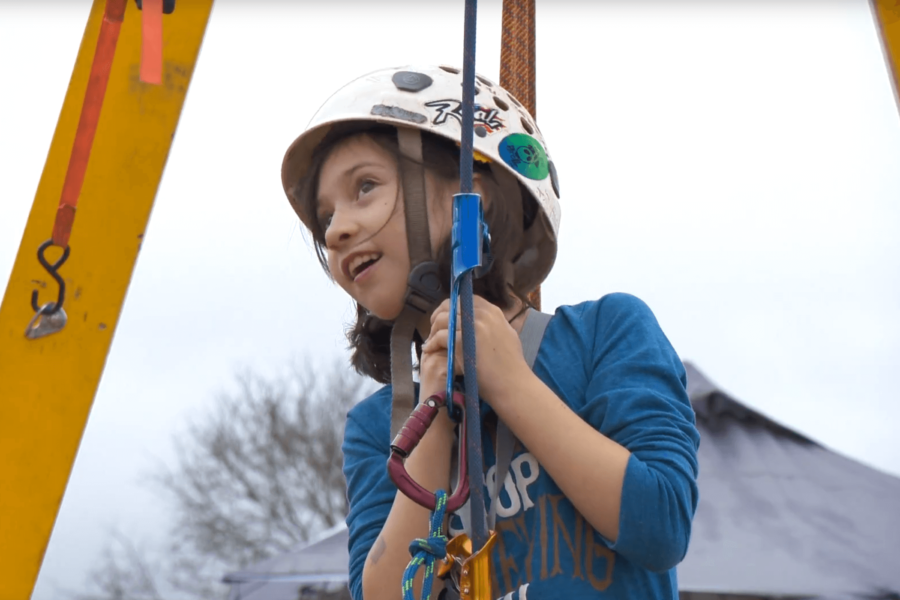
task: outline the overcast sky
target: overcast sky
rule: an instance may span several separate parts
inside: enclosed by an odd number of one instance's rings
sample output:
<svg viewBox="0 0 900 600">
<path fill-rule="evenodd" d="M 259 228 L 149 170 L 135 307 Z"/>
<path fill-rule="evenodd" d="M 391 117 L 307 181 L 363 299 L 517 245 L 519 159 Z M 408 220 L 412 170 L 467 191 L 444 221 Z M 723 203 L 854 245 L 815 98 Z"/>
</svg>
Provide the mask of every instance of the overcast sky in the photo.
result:
<svg viewBox="0 0 900 600">
<path fill-rule="evenodd" d="M 558 263 L 544 287 L 544 310 L 618 291 L 632 292 L 649 303 L 678 352 L 737 398 L 843 454 L 900 476 L 898 373 L 900 354 L 900 120 L 867 1 L 814 2 L 542 2 L 538 5 L 538 119 L 560 174 L 563 214 Z M 221 0 L 216 4 L 108 361 L 33 599 L 48 600 L 81 585 L 111 527 L 150 544 L 167 524 L 166 513 L 144 481 L 155 465 L 172 461 L 172 438 L 233 385 L 238 369 L 278 373 L 294 360 L 345 356 L 342 326 L 351 316 L 349 301 L 323 277 L 280 190 L 279 169 L 284 150 L 331 91 L 363 72 L 412 62 L 461 64 L 462 2 L 382 3 L 240 2 Z M 0 290 L 5 289 L 71 73 L 90 2 L 0 1 Z M 496 80 L 499 70 L 499 1 L 480 2 L 479 71 Z"/>
</svg>

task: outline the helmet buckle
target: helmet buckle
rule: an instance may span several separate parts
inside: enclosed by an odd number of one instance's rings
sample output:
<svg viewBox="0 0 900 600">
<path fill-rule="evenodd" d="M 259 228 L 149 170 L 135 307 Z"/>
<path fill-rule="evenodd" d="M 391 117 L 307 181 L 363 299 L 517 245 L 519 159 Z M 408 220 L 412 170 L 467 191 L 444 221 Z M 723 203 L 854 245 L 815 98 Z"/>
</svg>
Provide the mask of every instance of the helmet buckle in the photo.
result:
<svg viewBox="0 0 900 600">
<path fill-rule="evenodd" d="M 408 288 L 405 300 L 406 305 L 424 314 L 431 310 L 445 298 L 446 294 L 441 280 L 439 265 L 433 261 L 425 261 L 412 268 L 408 278 Z"/>
</svg>

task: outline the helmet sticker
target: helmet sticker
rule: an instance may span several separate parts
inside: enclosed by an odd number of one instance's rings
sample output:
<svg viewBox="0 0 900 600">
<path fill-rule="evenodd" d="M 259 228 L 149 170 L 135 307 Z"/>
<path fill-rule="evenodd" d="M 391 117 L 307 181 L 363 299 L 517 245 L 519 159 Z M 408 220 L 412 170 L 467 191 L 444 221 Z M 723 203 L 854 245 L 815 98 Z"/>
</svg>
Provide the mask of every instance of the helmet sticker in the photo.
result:
<svg viewBox="0 0 900 600">
<path fill-rule="evenodd" d="M 421 114 L 398 107 L 380 104 L 372 107 L 371 112 L 372 116 L 379 116 L 393 118 L 407 121 L 418 124 L 422 124 L 427 121 L 427 117 Z"/>
<path fill-rule="evenodd" d="M 502 160 L 516 172 L 525 177 L 534 180 L 543 180 L 549 176 L 549 162 L 545 151 L 539 142 L 531 136 L 523 133 L 515 133 L 509 135 L 500 142 L 499 151 Z"/>
<path fill-rule="evenodd" d="M 432 122 L 435 125 L 441 125 L 447 122 L 448 118 L 452 116 L 461 124 L 462 122 L 462 104 L 460 100 L 452 99 L 446 99 L 444 100 L 437 100 L 426 103 L 425 106 L 436 109 L 437 113 Z M 483 127 L 486 134 L 491 134 L 505 128 L 505 124 L 499 116 L 499 110 L 476 104 L 474 114 L 474 125 Z M 484 137 L 480 133 L 478 137 Z"/>
<path fill-rule="evenodd" d="M 432 85 L 433 79 L 425 74 L 409 71 L 399 71 L 392 76 L 392 81 L 397 88 L 404 91 L 417 92 L 427 88 Z"/>
</svg>

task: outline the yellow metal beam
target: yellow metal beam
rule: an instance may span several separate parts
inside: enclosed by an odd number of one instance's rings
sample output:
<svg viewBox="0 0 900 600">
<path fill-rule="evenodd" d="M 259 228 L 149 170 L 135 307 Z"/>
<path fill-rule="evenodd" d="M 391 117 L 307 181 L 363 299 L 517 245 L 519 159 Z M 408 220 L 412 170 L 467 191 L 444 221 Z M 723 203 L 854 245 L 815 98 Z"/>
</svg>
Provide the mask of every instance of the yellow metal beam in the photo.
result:
<svg viewBox="0 0 900 600">
<path fill-rule="evenodd" d="M 894 95 L 900 109 L 900 0 L 873 0 L 873 10 L 876 16 L 880 31 L 883 48 L 893 82 Z"/>
<path fill-rule="evenodd" d="M 35 340 L 25 338 L 25 330 L 34 313 L 29 300 L 33 289 L 40 290 L 40 304 L 56 300 L 56 285 L 36 260 L 36 250 L 50 237 L 85 93 L 106 0 L 94 1 L 49 153 L 0 311 L 0 568 L 0 600 L 27 600 L 31 595 L 109 349 L 210 14 L 213 0 L 178 1 L 174 13 L 163 18 L 163 66 L 161 86 L 140 82 L 141 40 L 141 12 L 129 0 L 78 206 L 78 213 L 70 240 L 71 256 L 60 270 L 68 288 L 64 308 L 69 320 L 63 331 Z M 53 261 L 60 255 L 59 248 L 51 248 L 48 258 Z"/>
</svg>

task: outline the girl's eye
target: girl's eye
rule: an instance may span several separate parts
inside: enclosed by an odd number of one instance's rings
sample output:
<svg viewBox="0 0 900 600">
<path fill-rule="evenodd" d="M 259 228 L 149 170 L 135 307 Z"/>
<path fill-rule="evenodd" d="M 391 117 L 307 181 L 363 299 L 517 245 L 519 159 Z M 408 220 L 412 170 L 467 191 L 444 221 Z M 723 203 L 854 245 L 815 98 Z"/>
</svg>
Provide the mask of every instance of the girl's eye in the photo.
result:
<svg viewBox="0 0 900 600">
<path fill-rule="evenodd" d="M 370 180 L 366 180 L 361 182 L 359 189 L 359 194 L 362 195 L 366 194 L 372 191 L 375 187 L 375 183 Z"/>
<path fill-rule="evenodd" d="M 321 232 L 326 232 L 331 223 L 333 216 L 334 215 L 328 214 L 320 216 L 318 219 Z"/>
</svg>

